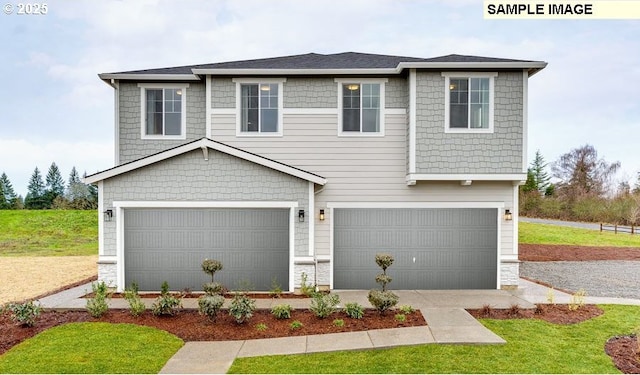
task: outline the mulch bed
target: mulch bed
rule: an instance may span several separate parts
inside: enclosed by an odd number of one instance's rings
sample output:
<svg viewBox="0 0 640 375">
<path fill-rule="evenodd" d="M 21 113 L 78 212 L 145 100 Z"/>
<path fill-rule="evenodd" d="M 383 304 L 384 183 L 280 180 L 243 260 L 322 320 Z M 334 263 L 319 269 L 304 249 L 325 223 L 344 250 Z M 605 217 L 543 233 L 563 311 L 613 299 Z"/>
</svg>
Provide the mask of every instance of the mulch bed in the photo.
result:
<svg viewBox="0 0 640 375">
<path fill-rule="evenodd" d="M 622 372 L 626 374 L 640 374 L 640 353 L 638 350 L 638 343 L 635 335 L 629 335 L 627 336 L 617 336 L 608 340 L 605 346 L 605 351 L 612 359 L 616 367 Z"/>
<path fill-rule="evenodd" d="M 94 319 L 85 311 L 44 311 L 34 327 L 21 327 L 12 322 L 8 311 L 0 315 L 0 355 L 20 342 L 52 327 L 73 322 L 94 322 L 129 323 L 154 327 L 171 333 L 186 341 L 206 341 L 237 340 L 282 337 L 369 330 L 374 329 L 425 326 L 426 322 L 419 311 L 406 315 L 405 322 L 400 322 L 395 319 L 395 312 L 389 312 L 383 315 L 372 309 L 366 309 L 363 319 L 351 319 L 343 313 L 336 313 L 324 319 L 319 319 L 307 309 L 292 310 L 291 318 L 282 320 L 275 319 L 269 310 L 257 310 L 249 321 L 243 324 L 237 324 L 225 309 L 221 311 L 216 321 L 212 322 L 194 310 L 183 310 L 174 316 L 157 317 L 147 311 L 139 317 L 132 317 L 128 310 L 111 310 L 100 319 Z M 289 325 L 296 320 L 302 323 L 302 328 L 292 330 Z M 342 328 L 333 324 L 334 319 L 341 319 L 345 322 Z M 257 329 L 256 324 L 264 323 L 268 327 L 263 332 Z"/>
<path fill-rule="evenodd" d="M 525 309 L 515 306 L 510 309 L 494 309 L 489 307 L 480 309 L 468 309 L 467 311 L 476 318 L 507 319 L 539 319 L 544 320 L 550 323 L 566 325 L 579 323 L 593 318 L 602 315 L 603 311 L 595 305 L 585 305 L 575 310 L 570 310 L 568 305 L 556 304 L 557 305 L 543 304 L 539 304 L 536 309 Z"/>
<path fill-rule="evenodd" d="M 563 245 L 527 244 L 519 244 L 519 260 L 524 261 L 537 261 L 541 262 L 548 261 L 585 261 L 608 260 L 631 260 L 640 261 L 640 248 L 626 247 L 605 247 L 585 246 Z"/>
</svg>

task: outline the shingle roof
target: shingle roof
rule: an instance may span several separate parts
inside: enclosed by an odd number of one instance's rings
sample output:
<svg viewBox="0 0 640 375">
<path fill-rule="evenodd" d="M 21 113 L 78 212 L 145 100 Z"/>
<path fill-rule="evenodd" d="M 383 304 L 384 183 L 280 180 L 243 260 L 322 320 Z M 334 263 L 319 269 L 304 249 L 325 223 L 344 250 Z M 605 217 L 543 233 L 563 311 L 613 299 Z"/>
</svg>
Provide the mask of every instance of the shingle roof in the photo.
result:
<svg viewBox="0 0 640 375">
<path fill-rule="evenodd" d="M 537 61 L 506 59 L 500 58 L 450 54 L 445 56 L 430 58 L 422 58 L 349 52 L 326 54 L 309 53 L 307 54 L 268 58 L 215 63 L 129 71 L 114 73 L 110 74 L 193 74 L 192 69 L 249 69 L 253 70 L 312 69 L 316 70 L 331 69 L 396 69 L 400 63 L 538 63 Z"/>
</svg>

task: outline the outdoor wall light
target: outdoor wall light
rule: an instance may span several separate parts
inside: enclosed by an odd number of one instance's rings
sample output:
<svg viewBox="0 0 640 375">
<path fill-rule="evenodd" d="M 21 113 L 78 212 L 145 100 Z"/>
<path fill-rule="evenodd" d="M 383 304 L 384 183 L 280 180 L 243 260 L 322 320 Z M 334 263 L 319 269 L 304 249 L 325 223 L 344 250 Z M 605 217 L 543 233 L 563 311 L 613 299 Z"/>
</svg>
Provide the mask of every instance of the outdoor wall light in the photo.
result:
<svg viewBox="0 0 640 375">
<path fill-rule="evenodd" d="M 304 210 L 299 210 L 298 215 L 299 222 L 304 222 L 305 214 Z"/>
<path fill-rule="evenodd" d="M 346 86 L 348 90 L 353 91 L 354 91 L 359 89 L 359 85 L 357 84 L 349 84 Z"/>
<path fill-rule="evenodd" d="M 104 216 L 104 219 L 107 223 L 108 222 L 112 221 L 113 215 L 113 211 L 112 209 L 108 209 L 103 212 Z"/>
<path fill-rule="evenodd" d="M 320 209 L 319 218 L 320 221 L 324 221 L 325 219 L 325 213 L 324 209 Z"/>
<path fill-rule="evenodd" d="M 507 221 L 511 221 L 513 218 L 511 211 L 508 209 L 505 210 L 504 219 Z"/>
</svg>

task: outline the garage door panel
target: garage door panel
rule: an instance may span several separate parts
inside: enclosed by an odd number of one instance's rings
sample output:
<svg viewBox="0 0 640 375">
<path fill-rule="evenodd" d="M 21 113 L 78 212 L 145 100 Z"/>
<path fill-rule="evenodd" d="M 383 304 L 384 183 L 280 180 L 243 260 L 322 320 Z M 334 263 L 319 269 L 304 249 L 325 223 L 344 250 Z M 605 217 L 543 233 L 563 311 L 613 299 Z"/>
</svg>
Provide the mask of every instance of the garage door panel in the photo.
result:
<svg viewBox="0 0 640 375">
<path fill-rule="evenodd" d="M 201 263 L 206 258 L 219 259 L 223 264 L 223 270 L 218 272 L 215 278 L 229 288 L 251 285 L 254 290 L 269 290 L 273 277 L 277 279 L 284 289 L 288 289 L 289 269 L 289 209 L 215 209 L 125 209 L 125 282 L 129 285 L 133 282 L 139 283 L 140 290 L 158 290 L 163 281 L 167 281 L 173 290 L 185 289 L 202 290 L 202 284 L 211 280 L 201 269 Z"/>
<path fill-rule="evenodd" d="M 334 213 L 334 289 L 366 289 L 375 287 L 375 275 L 381 271 L 375 264 L 375 253 L 386 252 L 394 256 L 395 262 L 388 271 L 393 280 L 390 286 L 394 289 L 495 289 L 497 277 L 497 209 L 343 209 L 335 208 Z M 363 272 L 368 267 L 372 272 Z M 357 275 L 352 270 L 358 270 Z"/>
</svg>

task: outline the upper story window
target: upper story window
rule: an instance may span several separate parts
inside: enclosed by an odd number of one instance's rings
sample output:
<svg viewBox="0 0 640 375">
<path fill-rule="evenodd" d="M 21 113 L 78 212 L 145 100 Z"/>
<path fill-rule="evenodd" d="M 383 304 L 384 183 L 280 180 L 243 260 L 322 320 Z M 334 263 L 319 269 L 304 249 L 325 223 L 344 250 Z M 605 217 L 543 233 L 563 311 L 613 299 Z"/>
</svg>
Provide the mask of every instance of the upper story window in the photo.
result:
<svg viewBox="0 0 640 375">
<path fill-rule="evenodd" d="M 498 74 L 492 73 L 442 73 L 445 77 L 445 132 L 485 132 L 489 133 L 493 132 L 494 83 L 494 77 Z"/>
<path fill-rule="evenodd" d="M 141 91 L 141 135 L 143 139 L 186 139 L 186 90 L 189 84 L 139 84 Z"/>
<path fill-rule="evenodd" d="M 264 79 L 260 80 L 246 79 L 233 79 L 237 86 L 237 108 L 239 113 L 237 115 L 237 135 L 242 136 L 282 136 L 282 88 L 284 79 Z"/>
<path fill-rule="evenodd" d="M 337 79 L 339 90 L 338 94 L 339 102 L 339 135 L 345 136 L 354 135 L 367 136 L 365 135 L 377 136 L 384 135 L 384 111 L 385 85 L 386 79 L 363 79 L 359 80 Z"/>
</svg>

